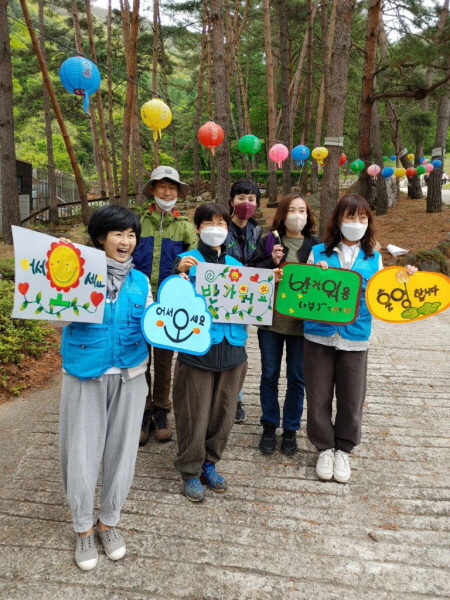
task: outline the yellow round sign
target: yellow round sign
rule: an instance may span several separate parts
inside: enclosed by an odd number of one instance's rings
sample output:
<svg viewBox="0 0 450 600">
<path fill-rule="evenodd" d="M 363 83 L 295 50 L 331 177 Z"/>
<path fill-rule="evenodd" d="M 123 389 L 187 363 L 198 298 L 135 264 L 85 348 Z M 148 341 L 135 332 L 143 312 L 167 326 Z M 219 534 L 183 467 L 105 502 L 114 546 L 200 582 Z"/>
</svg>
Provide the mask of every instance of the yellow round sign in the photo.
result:
<svg viewBox="0 0 450 600">
<path fill-rule="evenodd" d="M 378 272 L 369 280 L 366 290 L 366 303 L 373 316 L 381 320 L 394 323 L 401 323 L 419 320 L 429 317 L 444 311 L 450 306 L 450 279 L 445 275 L 438 273 L 421 271 L 409 276 L 405 268 L 393 266 L 385 268 Z"/>
</svg>

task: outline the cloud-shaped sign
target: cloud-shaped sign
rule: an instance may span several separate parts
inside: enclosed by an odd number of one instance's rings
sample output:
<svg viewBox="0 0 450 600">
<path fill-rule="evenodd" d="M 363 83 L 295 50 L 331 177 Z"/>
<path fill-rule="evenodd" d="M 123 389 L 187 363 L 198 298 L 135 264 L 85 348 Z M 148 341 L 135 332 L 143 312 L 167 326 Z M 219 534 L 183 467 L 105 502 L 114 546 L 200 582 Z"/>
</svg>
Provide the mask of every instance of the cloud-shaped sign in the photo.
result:
<svg viewBox="0 0 450 600">
<path fill-rule="evenodd" d="M 166 279 L 158 290 L 157 302 L 149 305 L 142 317 L 142 330 L 145 338 L 149 344 L 157 347 L 199 355 L 206 354 L 211 346 L 210 328 L 212 319 L 203 296 L 198 295 L 191 283 L 178 275 L 174 275 Z"/>
</svg>

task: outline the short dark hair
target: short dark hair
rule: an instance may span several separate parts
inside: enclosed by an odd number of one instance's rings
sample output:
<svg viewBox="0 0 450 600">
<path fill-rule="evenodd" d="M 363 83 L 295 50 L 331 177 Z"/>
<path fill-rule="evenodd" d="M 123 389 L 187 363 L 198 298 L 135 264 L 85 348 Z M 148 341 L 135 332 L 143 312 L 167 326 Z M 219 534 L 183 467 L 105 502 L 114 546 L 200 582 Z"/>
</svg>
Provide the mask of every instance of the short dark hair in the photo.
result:
<svg viewBox="0 0 450 600">
<path fill-rule="evenodd" d="M 261 194 L 259 187 L 251 181 L 243 179 L 235 182 L 232 186 L 230 190 L 230 198 L 229 202 L 230 210 L 233 211 L 233 208 L 231 204 L 235 196 L 242 194 L 254 194 L 256 197 L 256 203 L 259 208 L 260 204 Z"/>
<path fill-rule="evenodd" d="M 220 204 L 213 202 L 209 202 L 200 205 L 196 210 L 194 216 L 194 223 L 197 228 L 205 221 L 212 221 L 214 216 L 222 217 L 226 222 L 229 227 L 231 219 L 229 212 L 226 207 Z"/>
<path fill-rule="evenodd" d="M 117 205 L 105 205 L 94 212 L 91 217 L 88 224 L 88 232 L 94 246 L 99 249 L 104 249 L 100 240 L 105 238 L 110 231 L 123 231 L 130 229 L 136 233 L 136 246 L 138 245 L 141 232 L 141 226 L 139 218 L 136 214 L 127 208 Z"/>
<path fill-rule="evenodd" d="M 301 199 L 305 202 L 307 214 L 307 221 L 302 231 L 302 235 L 305 237 L 309 237 L 316 232 L 316 222 L 310 206 L 306 199 L 298 192 L 293 192 L 284 196 L 279 202 L 272 222 L 271 231 L 277 230 L 280 235 L 286 235 L 286 229 L 284 222 L 287 216 L 291 202 L 295 199 Z"/>
</svg>

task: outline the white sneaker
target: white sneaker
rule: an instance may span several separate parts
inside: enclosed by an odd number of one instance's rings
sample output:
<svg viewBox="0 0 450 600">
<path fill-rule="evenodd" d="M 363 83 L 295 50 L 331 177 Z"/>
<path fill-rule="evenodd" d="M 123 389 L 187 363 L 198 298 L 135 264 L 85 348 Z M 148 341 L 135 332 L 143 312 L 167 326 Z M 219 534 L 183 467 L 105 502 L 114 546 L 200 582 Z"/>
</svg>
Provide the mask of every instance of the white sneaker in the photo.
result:
<svg viewBox="0 0 450 600">
<path fill-rule="evenodd" d="M 349 454 L 345 452 L 340 450 L 335 450 L 334 471 L 334 477 L 335 481 L 342 483 L 346 483 L 350 479 L 351 473 L 349 462 Z"/>
<path fill-rule="evenodd" d="M 316 472 L 319 478 L 325 480 L 331 480 L 333 476 L 333 470 L 335 458 L 334 457 L 334 449 L 332 448 L 320 452 L 318 460 L 316 466 Z"/>
</svg>

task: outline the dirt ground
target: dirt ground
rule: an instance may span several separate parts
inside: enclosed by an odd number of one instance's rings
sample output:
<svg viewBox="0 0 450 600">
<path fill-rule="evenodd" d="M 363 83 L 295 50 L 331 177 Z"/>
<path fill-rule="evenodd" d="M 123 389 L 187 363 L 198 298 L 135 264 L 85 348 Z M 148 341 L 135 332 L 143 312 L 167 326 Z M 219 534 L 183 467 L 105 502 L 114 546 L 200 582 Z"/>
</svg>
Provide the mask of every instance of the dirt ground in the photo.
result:
<svg viewBox="0 0 450 600">
<path fill-rule="evenodd" d="M 395 264 L 395 260 L 386 250 L 387 244 L 393 244 L 412 251 L 433 248 L 442 240 L 450 240 L 450 207 L 444 205 L 442 213 L 429 214 L 425 212 L 426 199 L 418 200 L 410 200 L 405 195 L 401 195 L 394 208 L 389 209 L 388 215 L 375 216 L 377 239 L 381 244 L 384 264 Z M 17 367 L 17 374 L 21 384 L 26 389 L 45 386 L 49 378 L 60 366 L 61 362 L 58 348 L 56 345 L 39 360 L 30 359 L 25 367 Z M 65 228 L 63 235 L 79 243 L 86 243 L 87 239 L 85 226 L 77 225 L 69 229 Z M 261 209 L 269 225 L 276 209 L 266 207 L 267 200 L 263 199 Z M 13 257 L 13 252 L 12 246 L 6 246 L 2 243 L 0 247 L 0 257 Z M 11 397 L 0 391 L 0 404 Z M 59 334 L 52 331 L 49 335 L 56 340 Z M 190 209 L 187 214 L 191 218 L 195 209 Z"/>
</svg>

